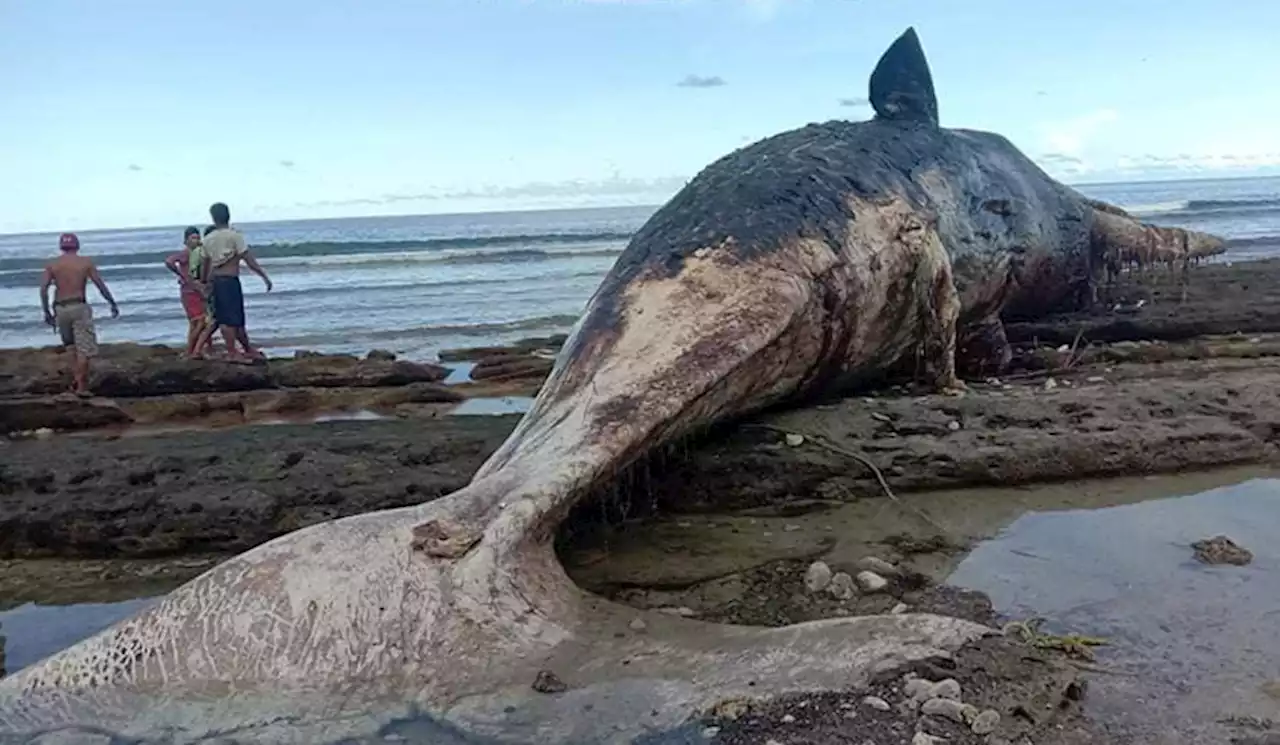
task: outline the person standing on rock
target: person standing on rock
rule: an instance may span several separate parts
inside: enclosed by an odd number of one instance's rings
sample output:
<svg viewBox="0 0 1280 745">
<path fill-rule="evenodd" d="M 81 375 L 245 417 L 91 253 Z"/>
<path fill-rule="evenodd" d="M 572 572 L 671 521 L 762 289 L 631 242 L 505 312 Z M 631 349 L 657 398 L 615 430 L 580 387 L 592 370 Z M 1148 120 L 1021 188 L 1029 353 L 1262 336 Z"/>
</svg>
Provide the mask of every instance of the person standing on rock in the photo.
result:
<svg viewBox="0 0 1280 745">
<path fill-rule="evenodd" d="M 210 211 L 214 229 L 204 237 L 204 270 L 200 276 L 210 277 L 211 285 L 210 297 L 213 303 L 214 321 L 221 329 L 227 348 L 227 359 L 234 361 L 247 361 L 263 356 L 250 345 L 246 329 L 243 295 L 239 274 L 241 261 L 264 281 L 267 293 L 273 288 L 271 280 L 249 251 L 243 236 L 230 226 L 230 211 L 227 205 L 219 202 L 212 205 Z M 237 353 L 236 344 L 241 348 Z"/>
<path fill-rule="evenodd" d="M 165 266 L 178 277 L 180 288 L 180 297 L 188 322 L 188 329 L 186 353 L 189 358 L 202 355 L 203 347 L 197 347 L 197 343 L 203 340 L 205 345 L 209 343 L 211 335 L 204 335 L 205 326 L 209 322 L 206 295 L 208 291 L 205 278 L 201 273 L 204 269 L 204 252 L 199 228 L 193 226 L 185 229 L 183 250 L 166 257 Z"/>
<path fill-rule="evenodd" d="M 45 267 L 40 290 L 40 296 L 45 323 L 58 330 L 63 346 L 72 352 L 73 393 L 85 398 L 91 395 L 88 385 L 90 361 L 99 352 L 91 307 L 86 300 L 86 285 L 90 280 L 109 304 L 113 319 L 119 316 L 118 306 L 92 260 L 79 254 L 80 244 L 77 235 L 66 233 L 60 236 L 59 244 L 61 255 Z M 52 311 L 49 302 L 49 285 L 56 287 Z"/>
</svg>

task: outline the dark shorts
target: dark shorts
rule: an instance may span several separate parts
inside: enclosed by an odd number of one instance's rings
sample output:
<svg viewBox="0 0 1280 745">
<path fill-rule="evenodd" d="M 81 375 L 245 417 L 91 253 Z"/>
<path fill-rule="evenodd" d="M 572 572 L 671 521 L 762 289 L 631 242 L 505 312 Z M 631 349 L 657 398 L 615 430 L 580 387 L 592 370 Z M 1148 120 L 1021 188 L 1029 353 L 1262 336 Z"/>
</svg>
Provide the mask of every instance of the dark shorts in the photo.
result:
<svg viewBox="0 0 1280 745">
<path fill-rule="evenodd" d="M 213 276 L 212 281 L 212 301 L 215 321 L 218 325 L 228 327 L 245 327 L 245 314 L 241 282 L 239 276 Z"/>
</svg>

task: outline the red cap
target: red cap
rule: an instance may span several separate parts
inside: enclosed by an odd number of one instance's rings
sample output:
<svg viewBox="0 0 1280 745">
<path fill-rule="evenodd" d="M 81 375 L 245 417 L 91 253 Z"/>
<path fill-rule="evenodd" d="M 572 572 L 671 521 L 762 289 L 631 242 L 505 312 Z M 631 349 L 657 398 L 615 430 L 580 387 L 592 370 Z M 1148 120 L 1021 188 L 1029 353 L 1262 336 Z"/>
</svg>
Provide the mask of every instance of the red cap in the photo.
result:
<svg viewBox="0 0 1280 745">
<path fill-rule="evenodd" d="M 60 236 L 59 245 L 61 250 L 78 250 L 80 246 L 79 238 L 74 233 L 65 233 Z"/>
</svg>

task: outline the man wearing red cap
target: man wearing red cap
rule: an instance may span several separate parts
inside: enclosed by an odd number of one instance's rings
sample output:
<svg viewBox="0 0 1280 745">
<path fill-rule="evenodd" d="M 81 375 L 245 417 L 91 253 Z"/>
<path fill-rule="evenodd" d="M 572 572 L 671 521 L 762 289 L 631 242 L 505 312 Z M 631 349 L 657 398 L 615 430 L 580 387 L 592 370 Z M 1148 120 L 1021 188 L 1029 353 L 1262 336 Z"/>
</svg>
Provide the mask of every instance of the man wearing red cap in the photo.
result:
<svg viewBox="0 0 1280 745">
<path fill-rule="evenodd" d="M 91 395 L 88 386 L 90 359 L 97 355 L 98 349 L 91 308 L 86 299 L 86 283 L 91 280 L 109 304 L 113 318 L 119 315 L 118 307 L 92 260 L 79 254 L 80 243 L 76 234 L 61 234 L 59 243 L 61 255 L 46 266 L 40 290 L 41 302 L 46 323 L 57 329 L 64 347 L 71 349 L 73 360 L 74 394 L 84 397 Z M 49 288 L 52 283 L 56 288 L 52 313 L 49 302 Z"/>
</svg>

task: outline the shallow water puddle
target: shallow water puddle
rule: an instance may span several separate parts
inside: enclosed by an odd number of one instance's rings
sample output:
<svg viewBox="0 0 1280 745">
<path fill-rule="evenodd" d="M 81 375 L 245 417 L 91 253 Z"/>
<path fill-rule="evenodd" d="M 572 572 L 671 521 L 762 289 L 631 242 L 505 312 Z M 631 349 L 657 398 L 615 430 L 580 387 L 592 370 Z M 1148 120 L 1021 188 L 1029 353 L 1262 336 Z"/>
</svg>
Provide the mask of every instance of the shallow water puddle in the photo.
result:
<svg viewBox="0 0 1280 745">
<path fill-rule="evenodd" d="M 533 397 L 517 396 L 504 396 L 502 397 L 480 397 L 468 399 L 452 409 L 449 413 L 456 416 L 522 414 L 528 411 L 534 401 Z"/>
<path fill-rule="evenodd" d="M 1089 699 L 1091 712 L 1121 724 L 1149 725 L 1154 722 L 1201 727 L 1232 717 L 1280 717 L 1280 565 L 1280 479 L 1264 478 L 1179 497 L 1099 509 L 1028 513 L 1018 518 L 995 538 L 979 544 L 948 578 L 949 583 L 988 593 L 998 611 L 1018 619 L 1034 615 L 1047 618 L 1046 628 L 1108 638 L 1111 644 L 1099 650 L 1098 664 L 1117 673 L 1096 675 Z M 1189 544 L 1223 533 L 1254 553 L 1252 564 L 1207 566 L 1195 560 Z"/>
<path fill-rule="evenodd" d="M 0 612 L 0 635 L 5 638 L 4 668 L 6 673 L 13 673 L 135 614 L 156 602 L 160 598 L 139 598 L 111 603 L 87 603 L 59 606 L 28 604 Z"/>
</svg>

